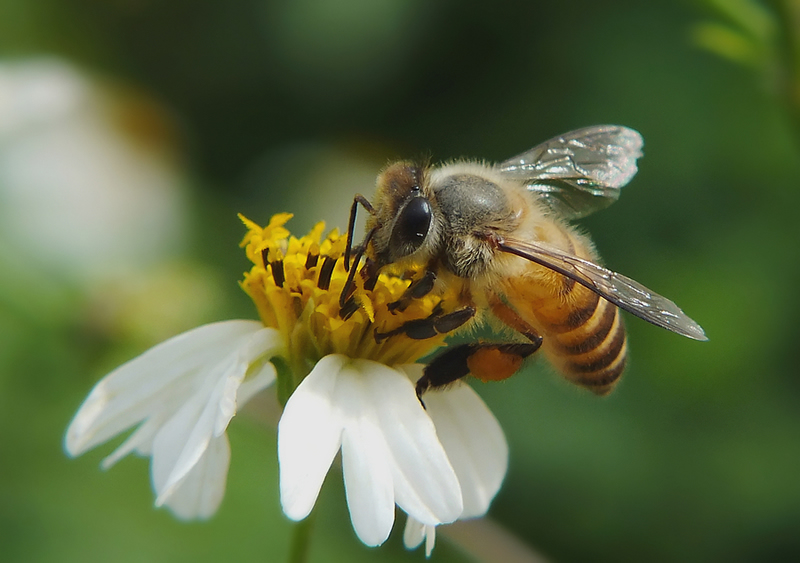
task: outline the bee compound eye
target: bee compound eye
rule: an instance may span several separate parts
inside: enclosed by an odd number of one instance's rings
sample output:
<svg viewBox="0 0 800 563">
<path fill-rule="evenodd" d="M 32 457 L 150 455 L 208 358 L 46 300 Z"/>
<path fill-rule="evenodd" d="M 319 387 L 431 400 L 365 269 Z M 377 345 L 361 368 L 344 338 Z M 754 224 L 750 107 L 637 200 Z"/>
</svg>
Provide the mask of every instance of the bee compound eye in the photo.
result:
<svg viewBox="0 0 800 563">
<path fill-rule="evenodd" d="M 432 220 L 432 209 L 429 201 L 423 197 L 416 197 L 411 199 L 399 214 L 392 233 L 392 242 L 396 249 L 402 249 L 404 256 L 413 252 L 423 243 L 428 233 Z"/>
</svg>

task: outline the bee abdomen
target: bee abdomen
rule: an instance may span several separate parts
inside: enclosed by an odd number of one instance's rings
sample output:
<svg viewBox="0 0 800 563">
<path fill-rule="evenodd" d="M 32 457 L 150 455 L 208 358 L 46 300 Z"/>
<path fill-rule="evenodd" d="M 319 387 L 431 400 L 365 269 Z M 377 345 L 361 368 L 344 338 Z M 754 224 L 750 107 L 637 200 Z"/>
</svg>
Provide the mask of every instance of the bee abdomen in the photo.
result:
<svg viewBox="0 0 800 563">
<path fill-rule="evenodd" d="M 516 311 L 543 335 L 543 349 L 549 360 L 569 381 L 586 388 L 599 395 L 606 395 L 611 391 L 624 370 L 627 356 L 626 335 L 619 308 L 585 285 L 569 277 L 545 268 L 538 269 L 532 265 L 529 276 L 520 276 L 506 281 L 506 296 Z M 539 233 L 537 238 L 564 250 L 568 254 L 590 261 L 596 260 L 589 241 L 569 230 L 562 228 Z"/>
<path fill-rule="evenodd" d="M 625 368 L 627 353 L 626 333 L 618 307 L 601 298 L 594 303 L 593 311 L 586 313 L 587 308 L 574 312 L 565 323 L 551 328 L 555 329 L 549 335 L 550 344 L 548 348 L 554 362 L 567 379 L 590 390 L 599 395 L 605 395 L 611 391 Z"/>
</svg>

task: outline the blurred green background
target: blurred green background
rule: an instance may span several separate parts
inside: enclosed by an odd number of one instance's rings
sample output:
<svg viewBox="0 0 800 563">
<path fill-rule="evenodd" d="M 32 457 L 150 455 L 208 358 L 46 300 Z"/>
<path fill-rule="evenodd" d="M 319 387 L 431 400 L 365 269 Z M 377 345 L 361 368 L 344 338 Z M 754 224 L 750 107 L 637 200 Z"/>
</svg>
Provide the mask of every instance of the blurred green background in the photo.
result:
<svg viewBox="0 0 800 563">
<path fill-rule="evenodd" d="M 597 123 L 620 123 L 640 130 L 646 141 L 640 172 L 616 205 L 583 221 L 608 265 L 671 298 L 704 327 L 711 341 L 697 344 L 629 317 L 631 366 L 613 396 L 601 400 L 565 384 L 540 360 L 503 384 L 474 384 L 500 420 L 510 441 L 511 469 L 489 516 L 551 561 L 800 561 L 800 380 L 797 367 L 800 264 L 800 8 L 796 0 L 757 3 L 749 0 L 657 1 L 474 2 L 406 0 L 287 1 L 0 0 L 0 558 L 4 561 L 283 561 L 291 532 L 278 501 L 274 430 L 254 410 L 236 419 L 230 430 L 233 454 L 226 497 L 218 514 L 206 523 L 183 523 L 153 506 L 146 459 L 127 458 L 106 474 L 97 467 L 110 445 L 71 461 L 61 450 L 64 430 L 90 388 L 105 372 L 168 336 L 211 320 L 256 317 L 236 282 L 248 265 L 237 245 L 243 233 L 236 211 L 262 223 L 279 210 L 297 213 L 290 227 L 299 234 L 320 218 L 343 228 L 354 192 L 371 193 L 376 172 L 390 159 L 429 154 L 437 161 L 465 156 L 500 161 L 560 132 Z M 387 545 L 375 550 L 360 545 L 348 523 L 340 476 L 334 469 L 323 491 L 311 555 L 313 561 L 422 560 L 401 547 L 401 519 Z M 470 561 L 459 546 L 440 538 L 432 561 Z"/>
</svg>

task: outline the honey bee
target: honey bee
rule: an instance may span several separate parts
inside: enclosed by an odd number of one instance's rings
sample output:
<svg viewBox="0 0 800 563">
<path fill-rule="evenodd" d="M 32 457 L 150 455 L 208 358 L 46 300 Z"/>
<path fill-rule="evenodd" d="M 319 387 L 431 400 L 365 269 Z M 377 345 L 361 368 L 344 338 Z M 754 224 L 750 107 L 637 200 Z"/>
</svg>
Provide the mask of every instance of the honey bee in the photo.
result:
<svg viewBox="0 0 800 563">
<path fill-rule="evenodd" d="M 364 242 L 356 249 L 355 264 L 365 255 L 364 276 L 376 276 L 381 269 L 423 267 L 424 274 L 413 281 L 403 296 L 389 307 L 403 309 L 411 300 L 447 288 L 458 294 L 458 308 L 448 313 L 438 312 L 425 319 L 410 321 L 390 333 L 376 333 L 376 339 L 402 333 L 412 338 L 427 338 L 454 330 L 480 317 L 491 316 L 520 335 L 517 341 L 505 343 L 471 343 L 449 348 L 430 362 L 416 386 L 419 399 L 427 389 L 444 386 L 470 373 L 483 380 L 505 379 L 517 371 L 524 358 L 541 348 L 551 363 L 570 381 L 603 396 L 611 391 L 623 372 L 627 356 L 626 334 L 619 308 L 665 329 L 696 340 L 707 340 L 702 328 L 672 302 L 629 278 L 602 267 L 591 240 L 568 223 L 606 207 L 618 199 L 621 190 L 635 175 L 643 143 L 640 133 L 622 126 L 602 125 L 576 130 L 549 140 L 497 165 L 463 161 L 434 166 L 403 161 L 389 165 L 378 177 L 374 204 L 358 194 L 353 201 L 345 262 L 348 268 L 358 204 L 369 212 Z M 354 290 L 355 265 L 339 301 L 345 310 Z"/>
</svg>

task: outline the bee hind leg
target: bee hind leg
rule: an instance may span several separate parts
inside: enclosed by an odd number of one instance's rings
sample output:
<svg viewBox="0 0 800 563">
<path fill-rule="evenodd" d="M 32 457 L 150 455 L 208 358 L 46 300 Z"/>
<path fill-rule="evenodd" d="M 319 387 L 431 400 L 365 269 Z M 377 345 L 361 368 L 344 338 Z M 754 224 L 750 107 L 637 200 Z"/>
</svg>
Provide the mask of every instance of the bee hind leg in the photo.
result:
<svg viewBox="0 0 800 563">
<path fill-rule="evenodd" d="M 530 343 L 472 343 L 460 345 L 447 350 L 434 358 L 426 367 L 422 377 L 416 382 L 416 394 L 423 405 L 422 394 L 428 390 L 443 387 L 470 374 L 483 381 L 493 381 L 505 379 L 517 372 L 523 360 L 535 352 L 542 345 L 540 340 Z"/>
<path fill-rule="evenodd" d="M 520 333 L 532 342 L 537 344 L 537 348 L 542 343 L 542 338 L 533 326 L 524 319 L 513 309 L 495 295 L 490 301 L 490 307 L 493 314 L 502 322 L 507 326 Z"/>
</svg>

